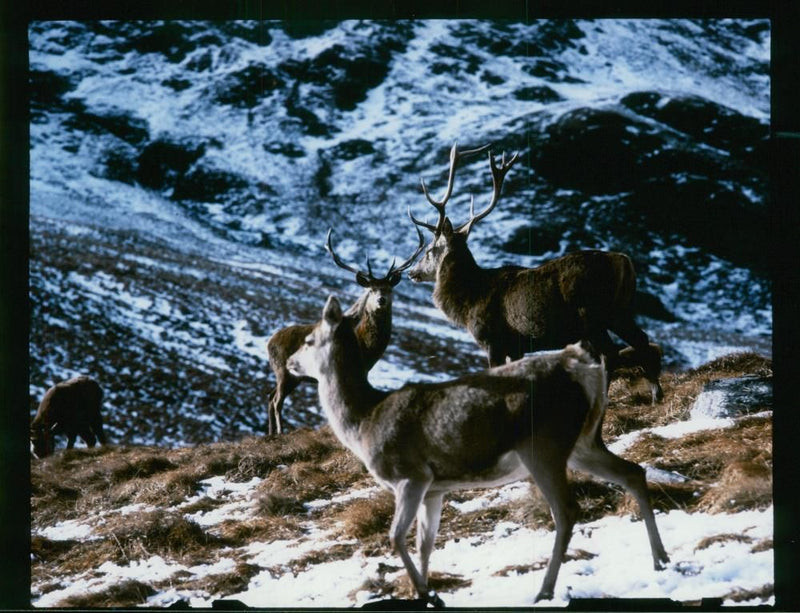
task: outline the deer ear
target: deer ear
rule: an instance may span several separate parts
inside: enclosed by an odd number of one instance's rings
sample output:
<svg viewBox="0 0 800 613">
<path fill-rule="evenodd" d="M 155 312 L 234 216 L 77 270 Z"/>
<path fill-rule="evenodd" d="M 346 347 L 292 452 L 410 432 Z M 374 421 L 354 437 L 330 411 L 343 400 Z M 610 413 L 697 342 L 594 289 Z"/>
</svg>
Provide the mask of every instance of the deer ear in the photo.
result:
<svg viewBox="0 0 800 613">
<path fill-rule="evenodd" d="M 357 272 L 356 275 L 356 280 L 359 285 L 363 287 L 369 287 L 369 280 L 368 276 L 361 272 Z"/>
<path fill-rule="evenodd" d="M 343 316 L 340 304 L 338 300 L 335 296 L 331 295 L 327 300 L 323 310 L 323 320 L 331 326 L 334 327 L 338 325 L 341 321 Z"/>
<path fill-rule="evenodd" d="M 388 278 L 389 282 L 392 287 L 396 286 L 402 279 L 402 274 L 400 273 L 392 273 Z"/>
</svg>

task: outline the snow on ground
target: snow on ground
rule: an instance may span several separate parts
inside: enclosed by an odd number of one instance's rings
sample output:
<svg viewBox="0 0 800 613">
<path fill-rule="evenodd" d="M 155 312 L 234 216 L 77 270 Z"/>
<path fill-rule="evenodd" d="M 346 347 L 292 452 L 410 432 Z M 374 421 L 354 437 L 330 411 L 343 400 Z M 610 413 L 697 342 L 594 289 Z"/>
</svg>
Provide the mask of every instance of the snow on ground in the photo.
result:
<svg viewBox="0 0 800 613">
<path fill-rule="evenodd" d="M 575 598 L 667 598 L 679 601 L 693 601 L 705 598 L 723 598 L 736 591 L 756 591 L 774 583 L 773 534 L 773 507 L 731 514 L 688 513 L 678 510 L 657 514 L 657 525 L 671 561 L 663 572 L 654 570 L 644 523 L 629 516 L 614 516 L 576 525 L 552 601 L 540 604 L 562 607 Z M 344 542 L 316 525 L 311 514 L 327 506 L 374 495 L 380 488 L 371 487 L 308 503 L 309 517 L 306 535 L 300 539 L 256 543 L 223 552 L 218 562 L 189 567 L 155 556 L 121 565 L 105 563 L 90 573 L 62 581 L 63 587 L 40 596 L 32 605 L 47 608 L 72 595 L 100 591 L 126 580 L 135 579 L 151 583 L 165 580 L 179 572 L 196 578 L 232 572 L 241 561 L 263 568 L 241 593 L 221 595 L 166 588 L 148 599 L 147 606 L 167 606 L 181 599 L 196 607 L 208 607 L 219 598 L 239 600 L 251 607 L 328 607 L 359 606 L 376 597 L 364 585 L 384 573 L 385 580 L 391 582 L 406 575 L 399 558 L 388 550 L 380 556 L 366 556 L 358 551 L 350 558 L 311 565 L 299 573 L 292 562 L 314 551 L 323 551 Z M 469 583 L 440 595 L 449 607 L 531 607 L 542 581 L 555 534 L 545 528 L 533 529 L 505 520 L 488 531 L 465 538 L 438 541 L 431 559 L 432 572 L 460 577 Z M 186 515 L 207 529 L 229 520 L 242 520 L 255 515 L 258 477 L 244 483 L 229 482 L 220 476 L 205 480 L 203 490 L 185 502 L 184 507 L 205 496 L 223 502 L 216 510 Z M 467 501 L 446 503 L 461 513 L 478 511 L 527 496 L 529 485 L 525 481 L 482 492 Z M 38 534 L 54 539 L 93 539 L 94 526 L 68 521 L 41 530 Z M 658 434 L 682 436 L 694 429 L 729 426 L 734 420 L 701 418 L 654 429 Z M 650 480 L 680 479 L 682 475 L 649 469 Z M 628 435 L 610 446 L 620 452 L 632 439 Z M 137 509 L 122 508 L 116 511 L 123 514 Z M 729 601 L 724 604 L 765 604 Z"/>
<path fill-rule="evenodd" d="M 680 510 L 656 515 L 659 529 L 671 559 L 666 571 L 654 571 L 643 522 L 615 516 L 576 526 L 568 553 L 575 557 L 562 565 L 554 600 L 543 604 L 564 607 L 571 598 L 623 597 L 628 598 L 669 598 L 680 601 L 722 597 L 736 590 L 756 590 L 773 583 L 774 567 L 772 548 L 753 553 L 754 545 L 773 536 L 773 509 L 729 514 L 686 513 Z M 553 542 L 553 533 L 544 529 L 530 529 L 511 522 L 500 522 L 490 533 L 439 543 L 431 558 L 432 571 L 460 576 L 471 581 L 469 586 L 441 595 L 450 607 L 531 606 L 540 585 Z M 377 577 L 379 565 L 402 566 L 398 558 L 388 551 L 381 557 L 367 557 L 358 553 L 351 558 L 311 566 L 296 575 L 289 571 L 276 576 L 275 570 L 311 551 L 322 550 L 342 541 L 332 541 L 323 531 L 301 541 L 277 541 L 250 545 L 244 553 L 248 562 L 266 569 L 252 578 L 246 591 L 225 596 L 255 607 L 338 607 L 364 604 L 372 598 L 368 591 L 359 589 L 367 579 Z M 105 563 L 86 576 L 63 582 L 66 587 L 47 593 L 32 604 L 37 607 L 49 607 L 70 596 L 98 591 L 125 580 L 160 581 L 180 572 L 199 577 L 230 572 L 236 567 L 232 559 L 223 557 L 217 563 L 188 567 L 155 556 L 123 565 Z M 148 606 L 166 606 L 182 598 L 197 607 L 208 607 L 219 597 L 168 590 L 149 598 Z M 498 497 L 515 496 L 528 485 L 516 483 L 499 489 Z M 728 535 L 706 547 L 698 547 L 702 540 Z M 385 575 L 389 581 L 405 574 L 404 569 Z M 542 569 L 524 572 L 533 563 Z M 242 494 L 241 484 L 228 484 Z M 73 524 L 61 528 L 75 530 Z"/>
</svg>

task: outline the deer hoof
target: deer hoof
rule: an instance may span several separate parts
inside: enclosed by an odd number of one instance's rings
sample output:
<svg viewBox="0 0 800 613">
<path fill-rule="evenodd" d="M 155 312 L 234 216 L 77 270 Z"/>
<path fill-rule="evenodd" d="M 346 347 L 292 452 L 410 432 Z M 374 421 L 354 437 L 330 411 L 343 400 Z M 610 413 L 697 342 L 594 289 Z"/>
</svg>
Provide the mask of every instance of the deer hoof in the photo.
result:
<svg viewBox="0 0 800 613">
<path fill-rule="evenodd" d="M 553 596 L 552 591 L 546 590 L 548 591 L 542 590 L 537 595 L 534 601 L 534 603 L 538 602 L 542 600 L 552 600 Z"/>
<path fill-rule="evenodd" d="M 654 569 L 657 571 L 665 570 L 669 562 L 669 556 L 663 551 L 659 556 L 659 557 L 654 560 Z"/>
<path fill-rule="evenodd" d="M 441 598 L 437 595 L 435 591 L 432 590 L 428 592 L 425 598 L 428 604 L 437 609 L 445 608 L 445 605 Z"/>
</svg>

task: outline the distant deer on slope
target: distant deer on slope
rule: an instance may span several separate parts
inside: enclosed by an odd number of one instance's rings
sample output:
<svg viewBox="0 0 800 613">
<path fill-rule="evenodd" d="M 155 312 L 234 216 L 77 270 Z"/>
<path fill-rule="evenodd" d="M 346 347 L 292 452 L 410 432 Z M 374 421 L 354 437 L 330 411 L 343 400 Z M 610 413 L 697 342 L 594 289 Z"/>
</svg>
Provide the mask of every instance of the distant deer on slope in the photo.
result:
<svg viewBox="0 0 800 613">
<path fill-rule="evenodd" d="M 72 449 L 79 435 L 89 447 L 94 447 L 98 441 L 105 446 L 106 440 L 101 413 L 103 392 L 98 382 L 89 376 L 81 375 L 58 383 L 48 389 L 42 399 L 30 427 L 31 451 L 36 458 L 43 458 L 53 454 L 55 447 L 54 437 L 64 433 L 67 437 L 67 449 Z"/>
<path fill-rule="evenodd" d="M 356 330 L 364 366 L 367 373 L 384 353 L 391 337 L 393 288 L 402 280 L 402 273 L 411 266 L 424 247 L 424 237 L 418 228 L 419 246 L 411 257 L 397 267 L 393 261 L 386 276 L 376 278 L 367 259 L 367 273 L 343 262 L 335 252 L 331 243 L 332 230 L 329 230 L 325 246 L 337 266 L 355 274 L 356 282 L 363 287 L 364 291 L 357 301 L 348 309 L 347 314 L 358 322 Z M 269 393 L 268 408 L 268 434 L 282 434 L 281 410 L 285 399 L 304 379 L 293 376 L 286 368 L 286 361 L 300 346 L 315 324 L 300 324 L 286 327 L 275 332 L 267 341 L 267 352 L 270 366 L 276 377 L 276 387 Z"/>
<path fill-rule="evenodd" d="M 560 350 L 538 353 L 508 364 L 443 383 L 409 384 L 391 393 L 371 387 L 360 353 L 354 318 L 344 315 L 337 299 L 331 295 L 324 306 L 321 321 L 313 327 L 299 350 L 286 363 L 293 376 L 317 378 L 319 399 L 331 427 L 341 442 L 360 458 L 377 482 L 395 493 L 395 511 L 390 530 L 390 542 L 400 556 L 419 597 L 435 605 L 444 604 L 428 587 L 429 560 L 439 525 L 444 493 L 459 489 L 496 486 L 532 476 L 548 501 L 556 526 L 555 544 L 537 600 L 552 598 L 559 569 L 565 555 L 579 508 L 567 480 L 567 465 L 623 486 L 636 499 L 646 527 L 655 568 L 662 569 L 669 560 L 657 529 L 642 468 L 611 453 L 602 442 L 602 424 L 607 402 L 605 369 L 601 362 L 579 343 Z M 420 569 L 415 566 L 407 550 L 406 536 L 416 516 Z"/>
<path fill-rule="evenodd" d="M 593 250 L 575 252 L 549 261 L 536 268 L 525 268 L 511 265 L 490 269 L 479 267 L 467 245 L 467 239 L 474 224 L 487 216 L 497 204 L 505 176 L 519 157 L 516 153 L 506 162 L 504 154 L 499 167 L 489 152 L 489 161 L 494 188 L 488 206 L 476 215 L 472 199 L 469 220 L 455 229 L 446 214 L 445 207 L 452 193 L 456 166 L 459 159 L 486 150 L 489 145 L 474 150 L 458 152 L 456 143 L 451 149 L 448 185 L 440 201 L 431 198 L 423 180 L 422 188 L 427 200 L 437 210 L 439 217 L 435 225 L 422 222 L 409 213 L 413 222 L 434 234 L 421 260 L 408 273 L 414 282 L 434 281 L 433 301 L 454 324 L 466 327 L 487 354 L 489 365 L 496 366 L 521 357 L 527 352 L 561 347 L 581 339 L 587 339 L 607 358 L 609 371 L 623 365 L 639 365 L 650 383 L 653 403 L 664 397 L 658 378 L 661 370 L 661 350 L 635 322 L 633 305 L 636 283 L 635 272 L 630 257 L 621 253 Z M 610 330 L 630 346 L 618 352 L 610 336 Z"/>
</svg>

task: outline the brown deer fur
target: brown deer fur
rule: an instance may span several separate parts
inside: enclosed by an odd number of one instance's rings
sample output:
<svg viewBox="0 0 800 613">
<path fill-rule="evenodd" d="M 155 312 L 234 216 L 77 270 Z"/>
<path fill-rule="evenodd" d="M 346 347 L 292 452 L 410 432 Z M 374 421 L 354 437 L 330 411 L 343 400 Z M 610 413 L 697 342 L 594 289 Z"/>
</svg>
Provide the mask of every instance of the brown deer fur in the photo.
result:
<svg viewBox="0 0 800 613">
<path fill-rule="evenodd" d="M 383 355 L 391 337 L 392 315 L 392 295 L 393 285 L 389 280 L 382 279 L 373 281 L 348 311 L 348 315 L 357 322 L 356 333 L 359 340 L 359 351 L 363 358 L 362 364 L 367 373 Z M 282 430 L 281 410 L 285 399 L 300 383 L 314 380 L 307 377 L 297 377 L 291 374 L 286 367 L 287 359 L 300 348 L 315 324 L 298 324 L 285 327 L 273 334 L 267 342 L 267 348 L 269 364 L 276 377 L 276 387 L 270 392 L 268 408 L 268 434 L 280 434 Z M 394 283 L 399 282 L 398 277 L 393 279 Z"/>
<path fill-rule="evenodd" d="M 613 371 L 621 361 L 638 364 L 651 384 L 653 402 L 664 397 L 658 379 L 661 368 L 661 352 L 657 345 L 650 343 L 647 334 L 635 323 L 633 305 L 636 283 L 635 271 L 629 257 L 621 253 L 594 250 L 575 252 L 549 261 L 536 268 L 525 268 L 512 265 L 489 269 L 478 265 L 468 247 L 467 239 L 474 222 L 486 216 L 496 204 L 505 174 L 517 158 L 497 168 L 490 154 L 494 186 L 492 201 L 488 208 L 455 230 L 444 212 L 446 198 L 439 202 L 429 199 L 441 216 L 435 227 L 412 218 L 415 224 L 429 229 L 435 234 L 424 255 L 410 271 L 408 276 L 415 282 L 434 281 L 433 301 L 451 321 L 468 329 L 478 343 L 486 352 L 490 366 L 502 365 L 508 359 L 515 360 L 532 351 L 557 348 L 581 339 L 588 340 L 607 357 L 609 370 Z M 620 337 L 631 348 L 620 357 L 608 331 Z M 455 163 L 460 155 L 454 148 L 451 157 L 451 181 Z"/>
<path fill-rule="evenodd" d="M 79 435 L 89 447 L 94 447 L 97 441 L 105 445 L 106 439 L 102 423 L 101 410 L 103 393 L 98 383 L 88 376 L 79 376 L 69 380 L 58 383 L 47 390 L 40 403 L 36 415 L 31 423 L 31 441 L 32 451 L 36 457 L 42 458 L 52 454 L 55 448 L 54 435 L 64 434 L 68 437 L 67 448 L 72 449 Z"/>
<path fill-rule="evenodd" d="M 356 281 L 365 291 L 346 313 L 356 322 L 356 333 L 359 340 L 359 351 L 366 374 L 382 356 L 388 346 L 392 329 L 392 306 L 393 288 L 402 280 L 402 272 L 411 266 L 424 247 L 424 237 L 417 227 L 418 246 L 413 255 L 398 267 L 393 261 L 387 274 L 381 278 L 374 276 L 368 261 L 368 272 L 363 272 L 343 262 L 334 251 L 331 241 L 331 231 L 328 232 L 326 247 L 337 266 L 354 273 Z M 285 399 L 301 382 L 313 379 L 294 377 L 286 367 L 286 361 L 302 344 L 315 324 L 299 324 L 289 326 L 274 333 L 267 342 L 267 349 L 269 364 L 276 377 L 276 387 L 269 393 L 268 408 L 268 434 L 280 434 L 282 430 L 281 410 Z"/>
</svg>

